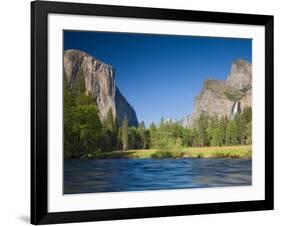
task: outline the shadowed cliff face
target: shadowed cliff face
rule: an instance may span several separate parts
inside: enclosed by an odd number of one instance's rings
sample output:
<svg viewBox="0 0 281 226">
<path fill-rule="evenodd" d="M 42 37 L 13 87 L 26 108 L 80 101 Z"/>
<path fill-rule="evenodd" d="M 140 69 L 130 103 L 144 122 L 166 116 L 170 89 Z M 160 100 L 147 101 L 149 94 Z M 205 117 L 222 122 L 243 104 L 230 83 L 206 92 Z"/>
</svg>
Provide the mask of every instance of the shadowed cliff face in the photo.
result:
<svg viewBox="0 0 281 226">
<path fill-rule="evenodd" d="M 216 115 L 219 117 L 225 116 L 232 117 L 238 112 L 243 110 L 247 106 L 251 106 L 252 92 L 252 69 L 251 64 L 243 60 L 238 60 L 233 63 L 231 67 L 231 71 L 226 81 L 218 80 L 209 80 L 205 81 L 202 89 L 199 95 L 196 97 L 193 112 L 184 126 L 190 127 L 195 120 L 199 117 L 202 112 L 206 112 L 207 114 L 212 116 Z"/>
<path fill-rule="evenodd" d="M 108 111 L 111 107 L 114 118 L 115 116 L 120 120 L 127 118 L 130 126 L 138 126 L 138 122 L 135 111 L 131 105 L 127 101 L 116 86 L 115 77 L 115 71 L 111 66 L 99 61 L 93 57 L 84 52 L 77 50 L 66 50 L 64 53 L 64 71 L 69 87 L 71 93 L 78 82 L 82 80 L 85 85 L 85 93 L 92 96 L 94 100 L 96 100 L 100 113 L 100 117 L 102 121 L 106 119 Z"/>
<path fill-rule="evenodd" d="M 137 126 L 138 126 L 138 122 L 136 114 L 133 108 L 127 101 L 123 95 L 121 93 L 118 87 L 116 87 L 115 97 L 116 111 L 118 117 L 118 121 L 121 122 L 126 118 L 124 117 L 126 117 L 130 125 Z"/>
</svg>

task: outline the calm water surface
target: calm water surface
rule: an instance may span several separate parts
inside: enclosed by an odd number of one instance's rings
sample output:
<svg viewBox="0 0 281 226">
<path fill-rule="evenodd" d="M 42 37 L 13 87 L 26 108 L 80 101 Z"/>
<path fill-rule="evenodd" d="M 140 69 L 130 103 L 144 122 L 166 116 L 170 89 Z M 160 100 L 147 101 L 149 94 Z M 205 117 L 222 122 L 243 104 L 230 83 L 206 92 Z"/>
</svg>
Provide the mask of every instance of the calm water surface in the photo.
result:
<svg viewBox="0 0 281 226">
<path fill-rule="evenodd" d="M 168 189 L 197 188 L 231 186 L 240 186 L 251 185 L 252 181 L 252 164 L 251 160 L 243 159 L 99 159 L 97 160 L 65 160 L 64 165 L 64 193 L 68 194 L 106 192 L 131 191 L 155 190 Z"/>
</svg>

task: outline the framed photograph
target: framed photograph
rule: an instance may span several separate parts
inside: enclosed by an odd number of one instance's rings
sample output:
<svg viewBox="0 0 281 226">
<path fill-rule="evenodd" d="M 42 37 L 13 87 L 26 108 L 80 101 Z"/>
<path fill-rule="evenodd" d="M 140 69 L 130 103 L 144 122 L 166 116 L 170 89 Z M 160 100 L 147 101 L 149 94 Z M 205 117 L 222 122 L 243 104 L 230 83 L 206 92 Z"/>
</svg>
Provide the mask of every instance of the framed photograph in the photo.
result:
<svg viewBox="0 0 281 226">
<path fill-rule="evenodd" d="M 31 3 L 31 224 L 44 224 L 171 216 L 265 210 L 273 210 L 273 16 L 197 11 L 54 2 L 35 1 Z"/>
</svg>

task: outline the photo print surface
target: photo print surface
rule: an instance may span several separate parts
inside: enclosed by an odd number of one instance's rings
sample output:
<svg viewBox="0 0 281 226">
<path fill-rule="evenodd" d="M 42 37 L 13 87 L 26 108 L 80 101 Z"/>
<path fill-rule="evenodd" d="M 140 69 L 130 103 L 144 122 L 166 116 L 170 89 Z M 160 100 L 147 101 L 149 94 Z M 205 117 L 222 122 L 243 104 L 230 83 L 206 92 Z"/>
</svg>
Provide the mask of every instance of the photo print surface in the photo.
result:
<svg viewBox="0 0 281 226">
<path fill-rule="evenodd" d="M 238 38 L 200 37 L 196 36 L 84 31 L 64 30 L 63 35 L 64 50 L 63 59 L 64 145 L 64 194 L 69 194 L 179 189 L 206 188 L 233 186 L 251 186 L 252 180 L 252 39 Z"/>
</svg>

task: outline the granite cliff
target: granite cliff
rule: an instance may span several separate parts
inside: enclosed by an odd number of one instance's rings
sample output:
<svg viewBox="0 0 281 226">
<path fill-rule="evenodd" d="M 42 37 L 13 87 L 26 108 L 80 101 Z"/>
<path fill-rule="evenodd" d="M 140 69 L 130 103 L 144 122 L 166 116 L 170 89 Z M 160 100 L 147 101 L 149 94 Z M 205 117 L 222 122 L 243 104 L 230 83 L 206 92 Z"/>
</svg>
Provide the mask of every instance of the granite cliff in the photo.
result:
<svg viewBox="0 0 281 226">
<path fill-rule="evenodd" d="M 134 108 L 130 105 L 126 99 L 122 94 L 116 85 L 115 75 L 115 71 L 111 66 L 104 63 L 98 60 L 86 53 L 79 50 L 66 50 L 64 53 L 64 75 L 68 84 L 69 89 L 70 93 L 78 82 L 82 81 L 85 88 L 85 93 L 90 96 L 96 101 L 100 114 L 100 118 L 102 121 L 106 119 L 109 109 L 112 109 L 112 111 L 114 118 L 118 118 L 118 121 L 121 122 L 127 117 L 130 126 L 138 126 L 138 122 L 136 114 Z"/>
<path fill-rule="evenodd" d="M 200 93 L 195 99 L 194 109 L 191 115 L 185 116 L 182 124 L 186 127 L 191 127 L 194 122 L 200 115 L 204 112 L 212 116 L 216 115 L 219 117 L 225 116 L 232 117 L 238 112 L 240 112 L 247 106 L 251 106 L 252 92 L 252 68 L 250 63 L 246 61 L 242 60 L 238 60 L 232 63 L 231 69 L 226 81 L 222 80 L 206 80 Z"/>
</svg>

